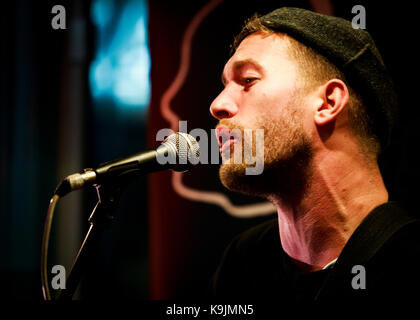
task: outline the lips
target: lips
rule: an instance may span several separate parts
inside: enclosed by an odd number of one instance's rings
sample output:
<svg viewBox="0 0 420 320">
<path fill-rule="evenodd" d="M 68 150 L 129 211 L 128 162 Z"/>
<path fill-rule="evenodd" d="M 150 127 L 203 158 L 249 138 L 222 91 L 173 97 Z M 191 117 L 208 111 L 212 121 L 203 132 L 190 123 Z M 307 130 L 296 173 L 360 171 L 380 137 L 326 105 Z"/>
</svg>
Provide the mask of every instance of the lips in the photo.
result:
<svg viewBox="0 0 420 320">
<path fill-rule="evenodd" d="M 231 131 L 231 130 L 224 127 L 218 127 L 215 129 L 215 133 L 218 140 L 219 145 L 219 149 L 222 154 L 223 150 L 229 147 L 233 144 L 234 144 L 236 140 L 240 137 L 237 137 L 238 133 L 237 130 Z"/>
</svg>

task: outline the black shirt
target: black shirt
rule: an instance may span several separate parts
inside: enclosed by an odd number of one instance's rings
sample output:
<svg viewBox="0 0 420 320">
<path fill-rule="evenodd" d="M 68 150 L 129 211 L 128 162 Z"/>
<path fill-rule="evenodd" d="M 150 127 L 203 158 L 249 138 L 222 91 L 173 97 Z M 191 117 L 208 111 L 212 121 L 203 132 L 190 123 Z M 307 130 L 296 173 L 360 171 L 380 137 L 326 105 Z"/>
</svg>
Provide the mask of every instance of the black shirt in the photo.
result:
<svg viewBox="0 0 420 320">
<path fill-rule="evenodd" d="M 239 235 L 230 243 L 212 280 L 211 287 L 213 297 L 238 301 L 271 301 L 281 308 L 335 303 L 378 302 L 416 299 L 420 300 L 420 221 L 409 215 L 395 203 L 389 202 L 375 208 L 362 222 L 347 242 L 334 266 L 328 269 L 307 273 L 301 271 L 291 260 L 281 247 L 277 219 L 270 220 Z"/>
</svg>

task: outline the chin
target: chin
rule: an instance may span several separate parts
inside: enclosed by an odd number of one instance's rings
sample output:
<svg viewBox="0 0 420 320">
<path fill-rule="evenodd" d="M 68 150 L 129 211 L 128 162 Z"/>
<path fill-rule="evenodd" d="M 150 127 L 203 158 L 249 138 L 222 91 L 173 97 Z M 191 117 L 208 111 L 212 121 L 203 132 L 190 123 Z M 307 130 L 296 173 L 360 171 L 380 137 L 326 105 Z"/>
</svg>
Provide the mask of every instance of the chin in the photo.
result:
<svg viewBox="0 0 420 320">
<path fill-rule="evenodd" d="M 288 157 L 284 158 L 280 157 L 269 159 L 265 159 L 263 172 L 258 175 L 246 175 L 246 165 L 229 163 L 220 165 L 219 174 L 221 182 L 228 190 L 248 195 L 269 199 L 273 196 L 279 197 L 295 201 L 304 195 L 310 181 L 311 171 L 311 151 L 308 144 L 306 144 L 297 149 Z"/>
<path fill-rule="evenodd" d="M 246 165 L 242 164 L 222 164 L 219 170 L 219 175 L 221 183 L 229 190 L 235 192 L 241 193 L 246 195 L 267 198 L 271 193 L 269 184 L 265 176 L 264 172 L 260 175 L 246 175 Z"/>
</svg>

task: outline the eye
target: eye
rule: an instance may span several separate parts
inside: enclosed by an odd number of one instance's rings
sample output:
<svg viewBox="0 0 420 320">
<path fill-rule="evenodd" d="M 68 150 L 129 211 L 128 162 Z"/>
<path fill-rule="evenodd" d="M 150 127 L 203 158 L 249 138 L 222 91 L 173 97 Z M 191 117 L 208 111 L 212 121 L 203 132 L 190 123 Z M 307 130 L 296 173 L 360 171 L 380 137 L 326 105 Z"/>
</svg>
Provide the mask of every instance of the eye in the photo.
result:
<svg viewBox="0 0 420 320">
<path fill-rule="evenodd" d="M 248 87 L 254 84 L 255 81 L 259 79 L 258 78 L 252 77 L 246 77 L 242 79 L 242 82 L 243 86 Z"/>
</svg>

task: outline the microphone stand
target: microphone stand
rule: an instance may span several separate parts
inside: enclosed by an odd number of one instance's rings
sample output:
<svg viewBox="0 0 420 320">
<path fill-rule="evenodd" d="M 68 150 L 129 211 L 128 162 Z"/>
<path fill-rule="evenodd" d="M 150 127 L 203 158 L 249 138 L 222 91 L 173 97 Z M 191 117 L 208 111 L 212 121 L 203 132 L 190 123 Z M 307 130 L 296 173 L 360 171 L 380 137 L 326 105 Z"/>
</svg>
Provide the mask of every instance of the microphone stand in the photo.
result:
<svg viewBox="0 0 420 320">
<path fill-rule="evenodd" d="M 111 182 L 110 184 L 105 184 L 95 185 L 98 197 L 98 201 L 89 218 L 88 221 L 90 225 L 89 229 L 74 261 L 71 271 L 66 281 L 66 288 L 59 291 L 58 294 L 58 300 L 71 300 L 78 286 L 83 274 L 84 269 L 88 265 L 89 259 L 102 233 L 111 223 L 121 192 L 121 186 L 123 183 L 116 184 Z"/>
</svg>

